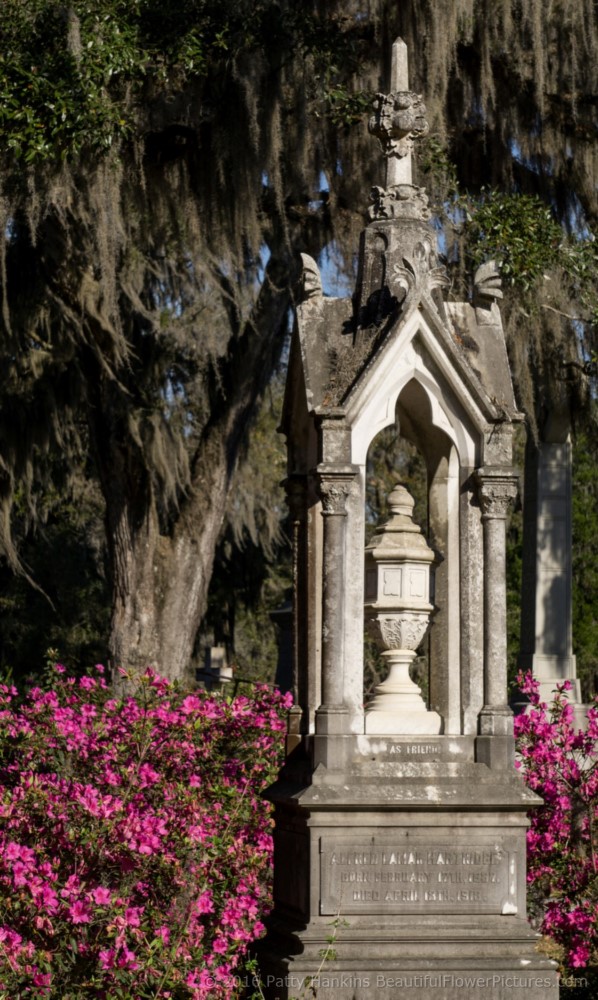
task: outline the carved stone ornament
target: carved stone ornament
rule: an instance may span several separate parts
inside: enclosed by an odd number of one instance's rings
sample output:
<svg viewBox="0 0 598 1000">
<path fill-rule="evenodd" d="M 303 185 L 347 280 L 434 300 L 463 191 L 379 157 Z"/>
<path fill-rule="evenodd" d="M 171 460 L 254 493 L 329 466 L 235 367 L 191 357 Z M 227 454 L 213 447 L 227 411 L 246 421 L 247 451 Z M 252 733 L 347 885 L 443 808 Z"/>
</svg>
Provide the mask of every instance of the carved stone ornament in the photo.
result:
<svg viewBox="0 0 598 1000">
<path fill-rule="evenodd" d="M 365 619 L 367 630 L 374 638 L 389 669 L 387 678 L 376 687 L 374 697 L 366 707 L 365 733 L 439 733 L 442 723 L 439 714 L 427 710 L 419 688 L 410 677 L 409 668 L 425 635 L 434 609 L 430 601 L 430 582 L 431 566 L 435 557 L 420 528 L 413 520 L 414 501 L 403 485 L 397 484 L 388 497 L 391 516 L 376 531 L 365 550 Z"/>
<path fill-rule="evenodd" d="M 401 219 L 411 218 L 426 221 L 430 219 L 431 213 L 428 207 L 428 199 L 424 188 L 409 184 L 395 184 L 386 189 L 378 186 L 373 187 L 370 195 L 372 202 L 368 211 L 368 216 L 371 221 L 400 218 Z"/>
<path fill-rule="evenodd" d="M 353 485 L 352 478 L 329 476 L 321 476 L 318 489 L 322 504 L 322 513 L 326 515 L 346 515 L 345 507 L 347 499 L 352 491 Z"/>
<path fill-rule="evenodd" d="M 416 286 L 421 292 L 426 291 L 430 292 L 434 289 L 449 286 L 449 279 L 445 267 L 438 264 L 438 256 L 431 239 L 427 237 L 415 245 L 412 255 L 409 259 L 403 258 L 402 264 L 395 264 L 390 276 L 389 286 L 395 295 L 399 287 L 408 295 Z"/>
<path fill-rule="evenodd" d="M 518 492 L 517 481 L 516 477 L 505 472 L 503 475 L 491 474 L 486 474 L 481 470 L 476 475 L 477 491 L 483 518 L 488 519 L 506 519 Z"/>
<path fill-rule="evenodd" d="M 477 268 L 474 277 L 474 305 L 480 300 L 492 303 L 495 299 L 503 299 L 502 282 L 499 267 L 496 261 L 490 259 Z"/>
<path fill-rule="evenodd" d="M 374 113 L 369 122 L 369 132 L 379 139 L 384 156 L 403 158 L 409 154 L 414 140 L 426 135 L 430 128 L 425 117 L 426 109 L 421 96 L 410 91 L 400 91 L 386 95 L 377 93 L 374 103 Z"/>
<path fill-rule="evenodd" d="M 489 326 L 500 325 L 500 313 L 498 307 L 498 302 L 503 296 L 499 266 L 494 260 L 489 260 L 476 269 L 474 279 L 473 304 L 475 308 L 476 322 L 478 326 Z"/>
<path fill-rule="evenodd" d="M 322 282 L 320 272 L 316 262 L 312 257 L 302 252 L 301 256 L 302 270 L 299 294 L 301 301 L 317 298 L 321 298 L 323 294 Z"/>
<path fill-rule="evenodd" d="M 430 616 L 429 612 L 410 612 L 402 615 L 382 616 L 367 621 L 367 628 L 379 647 L 384 650 L 403 650 L 416 651 L 424 638 L 429 624 Z"/>
</svg>

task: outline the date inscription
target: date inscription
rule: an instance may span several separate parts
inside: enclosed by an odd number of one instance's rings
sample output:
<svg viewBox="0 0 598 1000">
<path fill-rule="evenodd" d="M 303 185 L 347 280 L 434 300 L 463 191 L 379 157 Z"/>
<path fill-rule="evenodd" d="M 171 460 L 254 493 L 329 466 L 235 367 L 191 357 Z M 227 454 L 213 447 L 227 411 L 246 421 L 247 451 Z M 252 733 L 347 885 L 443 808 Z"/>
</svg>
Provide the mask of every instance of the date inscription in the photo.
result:
<svg viewBox="0 0 598 1000">
<path fill-rule="evenodd" d="M 342 837 L 322 837 L 321 842 L 321 901 L 320 910 L 322 914 L 381 913 L 516 913 L 516 854 L 506 846 L 500 846 L 495 843 L 479 844 L 432 843 L 411 839 L 409 843 L 384 841 L 372 838 L 367 842 L 356 843 Z"/>
</svg>

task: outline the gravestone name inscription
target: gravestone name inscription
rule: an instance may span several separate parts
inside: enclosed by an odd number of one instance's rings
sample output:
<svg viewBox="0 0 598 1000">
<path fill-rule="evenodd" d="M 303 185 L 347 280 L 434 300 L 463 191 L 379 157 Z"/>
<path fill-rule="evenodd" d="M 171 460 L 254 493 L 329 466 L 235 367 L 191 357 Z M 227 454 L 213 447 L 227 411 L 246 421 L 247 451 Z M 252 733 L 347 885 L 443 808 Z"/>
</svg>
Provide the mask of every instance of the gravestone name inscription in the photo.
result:
<svg viewBox="0 0 598 1000">
<path fill-rule="evenodd" d="M 482 843 L 461 843 L 456 847 L 454 841 L 446 838 L 412 838 L 407 842 L 375 837 L 361 842 L 349 837 L 322 837 L 320 842 L 322 895 L 320 909 L 321 914 L 347 913 L 410 913 L 425 912 L 430 909 L 437 913 L 512 913 L 517 911 L 516 894 L 517 850 L 514 842 L 504 841 L 499 846 L 494 838 Z"/>
</svg>

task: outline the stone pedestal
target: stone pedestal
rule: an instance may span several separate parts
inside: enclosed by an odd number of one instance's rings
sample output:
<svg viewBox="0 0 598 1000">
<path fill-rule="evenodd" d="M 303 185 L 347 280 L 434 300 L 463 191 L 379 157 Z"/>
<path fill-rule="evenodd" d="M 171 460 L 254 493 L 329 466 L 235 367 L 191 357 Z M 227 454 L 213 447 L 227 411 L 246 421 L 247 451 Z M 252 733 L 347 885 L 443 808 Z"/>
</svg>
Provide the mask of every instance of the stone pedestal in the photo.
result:
<svg viewBox="0 0 598 1000">
<path fill-rule="evenodd" d="M 438 713 L 429 711 L 422 697 L 421 690 L 410 678 L 409 668 L 417 653 L 403 649 L 392 649 L 381 653 L 389 668 L 388 678 L 376 687 L 374 697 L 367 707 L 365 722 L 365 734 L 439 734 L 442 728 L 442 720 Z"/>
<path fill-rule="evenodd" d="M 557 997 L 555 964 L 535 953 L 536 938 L 525 918 L 525 854 L 526 810 L 537 800 L 515 777 L 496 780 L 485 765 L 475 763 L 472 737 L 355 737 L 348 766 L 342 774 L 315 773 L 309 787 L 302 787 L 299 764 L 292 766 L 268 794 L 276 805 L 274 912 L 269 921 L 269 935 L 260 947 L 260 964 L 265 1000 L 286 1000 L 307 996 L 312 981 L 318 1000 L 384 1000 L 403 998 L 445 1000 L 500 1000 L 522 996 L 536 1000 Z"/>
</svg>

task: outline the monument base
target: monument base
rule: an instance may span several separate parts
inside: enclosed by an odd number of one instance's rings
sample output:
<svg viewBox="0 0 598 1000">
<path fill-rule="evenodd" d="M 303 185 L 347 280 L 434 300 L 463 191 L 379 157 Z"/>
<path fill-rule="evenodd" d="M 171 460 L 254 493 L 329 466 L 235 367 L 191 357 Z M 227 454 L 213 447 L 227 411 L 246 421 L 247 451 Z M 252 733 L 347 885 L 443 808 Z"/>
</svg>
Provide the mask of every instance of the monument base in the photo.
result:
<svg viewBox="0 0 598 1000">
<path fill-rule="evenodd" d="M 275 804 L 274 910 L 268 922 L 268 935 L 257 945 L 264 1000 L 368 1000 L 412 997 L 418 1000 L 521 1000 L 557 1000 L 556 964 L 535 952 L 537 936 L 527 923 L 525 904 L 527 811 L 537 800 L 514 772 L 501 775 L 473 759 L 473 742 L 466 738 L 389 737 L 376 739 L 356 739 L 354 757 L 342 774 L 321 766 L 303 782 L 299 769 L 291 769 L 267 794 Z"/>
<path fill-rule="evenodd" d="M 555 970 L 530 960 L 529 964 L 517 967 L 500 961 L 422 962 L 371 963 L 366 967 L 355 962 L 327 961 L 314 975 L 303 958 L 268 973 L 260 982 L 265 1000 L 298 1000 L 315 997 L 319 1000 L 430 1000 L 506 1000 L 525 996 L 526 1000 L 541 1000 L 558 996 L 558 983 Z"/>
</svg>

